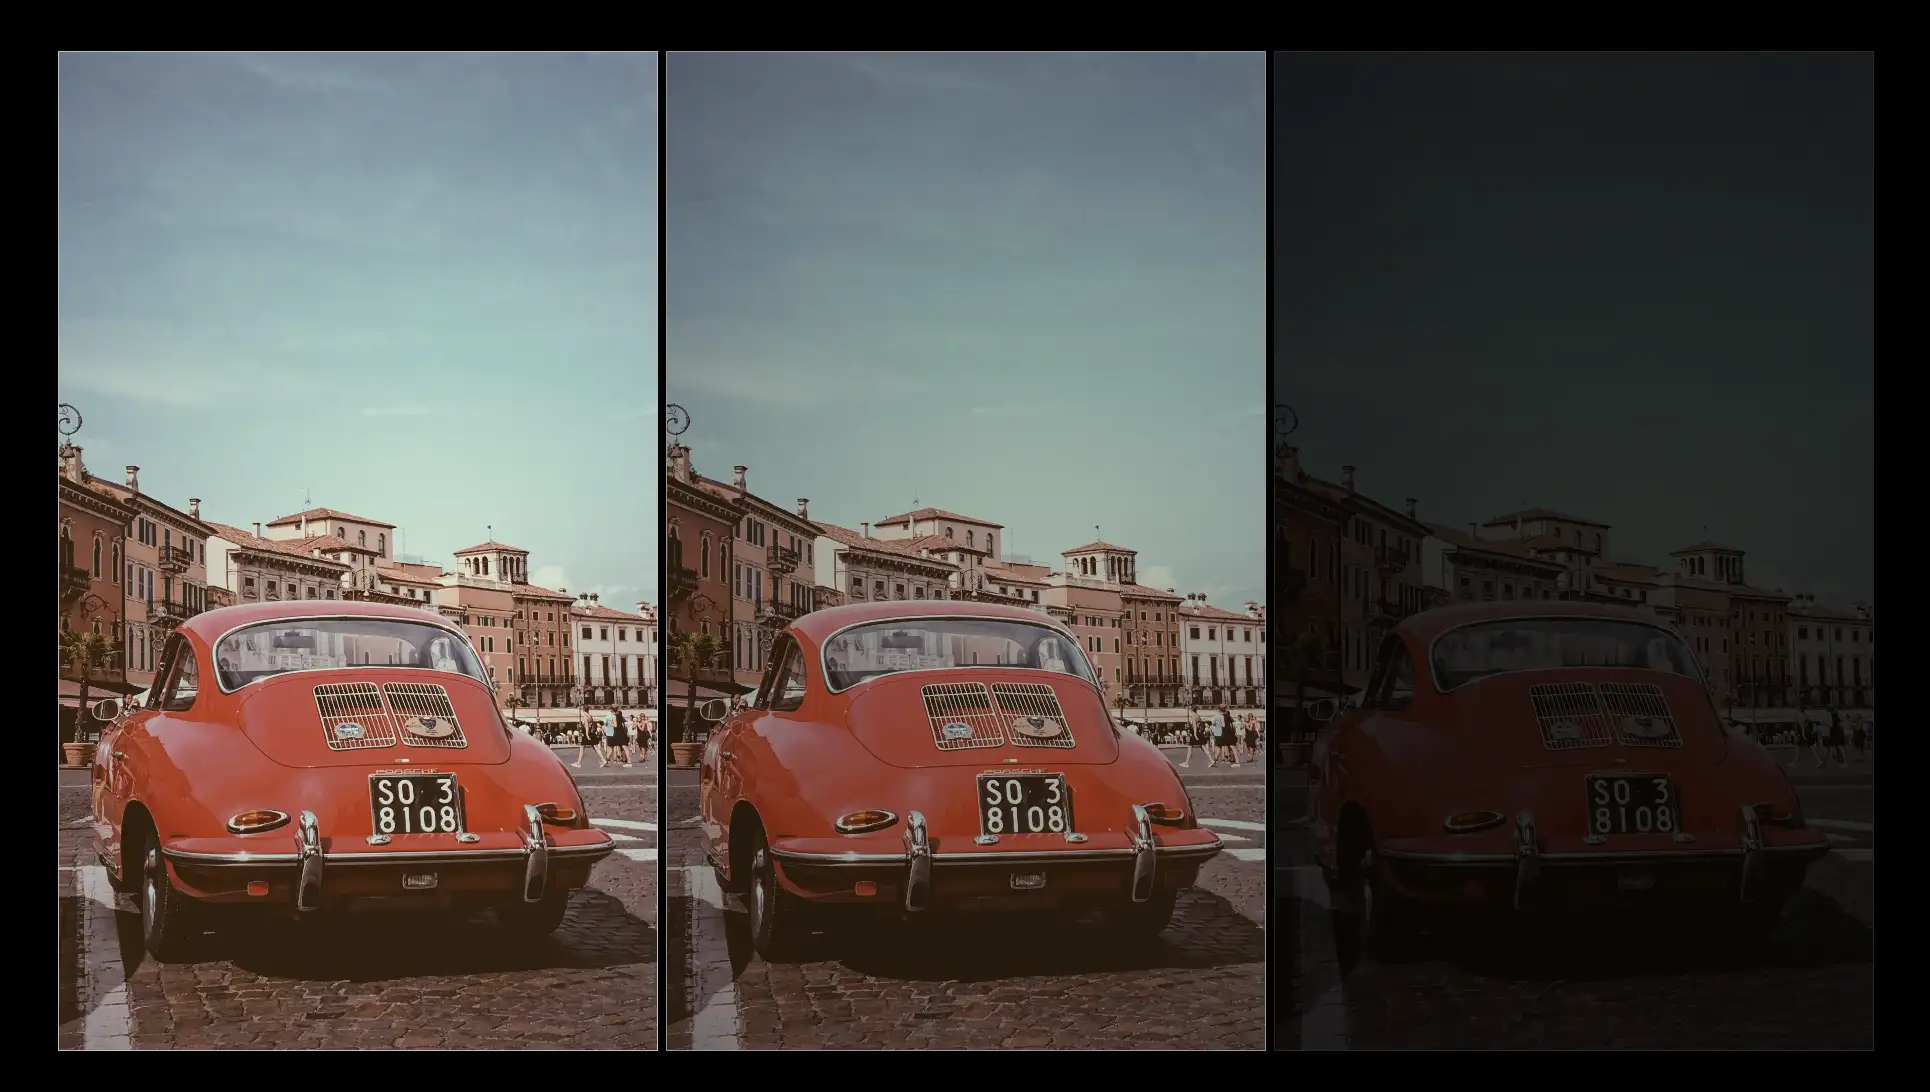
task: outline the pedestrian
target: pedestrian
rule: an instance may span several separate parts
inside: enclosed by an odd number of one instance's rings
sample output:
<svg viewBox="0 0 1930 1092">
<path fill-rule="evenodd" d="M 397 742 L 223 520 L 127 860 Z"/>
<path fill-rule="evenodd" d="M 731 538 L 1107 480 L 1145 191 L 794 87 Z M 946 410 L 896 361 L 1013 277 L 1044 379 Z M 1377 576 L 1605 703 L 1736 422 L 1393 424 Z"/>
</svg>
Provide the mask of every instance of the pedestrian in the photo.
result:
<svg viewBox="0 0 1930 1092">
<path fill-rule="evenodd" d="M 1200 730 L 1200 718 L 1196 708 L 1189 707 L 1186 714 L 1186 722 L 1180 732 L 1181 737 L 1185 747 L 1184 757 L 1179 766 L 1184 767 L 1190 767 L 1190 760 L 1193 748 L 1199 736 Z"/>
<path fill-rule="evenodd" d="M 1239 759 L 1237 731 L 1233 716 L 1225 706 L 1220 708 L 1217 725 L 1221 733 L 1222 755 L 1237 769 L 1241 764 Z"/>
<path fill-rule="evenodd" d="M 1807 750 L 1819 769 L 1825 764 L 1822 734 L 1818 731 L 1814 722 L 1806 720 L 1801 732 L 1801 744 L 1803 749 Z"/>
<path fill-rule="evenodd" d="M 1245 748 L 1249 762 L 1257 761 L 1258 737 L 1257 715 L 1249 713 L 1244 715 L 1243 735 Z"/>
<path fill-rule="evenodd" d="M 1861 763 L 1865 760 L 1868 743 L 1868 732 L 1865 721 L 1859 716 L 1853 720 L 1852 733 L 1852 740 L 1856 755 L 1856 762 Z"/>
<path fill-rule="evenodd" d="M 1839 714 L 1832 708 L 1827 748 L 1827 754 L 1840 765 L 1847 765 L 1845 729 Z"/>
<path fill-rule="evenodd" d="M 616 758 L 620 759 L 625 768 L 631 768 L 631 743 L 629 725 L 621 710 L 612 708 L 607 715 L 613 722 L 613 750 Z"/>
<path fill-rule="evenodd" d="M 593 746 L 599 759 L 600 765 L 606 764 L 600 740 L 593 732 L 591 711 L 587 703 L 578 713 L 577 740 L 578 752 L 573 766 L 581 768 L 585 749 Z"/>
</svg>

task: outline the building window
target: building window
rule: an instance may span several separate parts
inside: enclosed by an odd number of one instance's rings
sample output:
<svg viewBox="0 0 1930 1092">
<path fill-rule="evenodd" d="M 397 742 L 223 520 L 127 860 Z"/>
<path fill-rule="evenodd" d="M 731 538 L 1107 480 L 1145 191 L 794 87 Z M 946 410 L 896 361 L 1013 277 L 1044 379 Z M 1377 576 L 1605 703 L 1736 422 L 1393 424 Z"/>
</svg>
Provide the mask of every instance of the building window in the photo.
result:
<svg viewBox="0 0 1930 1092">
<path fill-rule="evenodd" d="M 710 533 L 706 532 L 701 535 L 701 558 L 700 565 L 702 578 L 707 579 L 711 577 L 711 558 L 710 554 L 711 538 Z"/>
<path fill-rule="evenodd" d="M 379 556 L 386 556 L 386 537 L 385 533 L 378 533 L 377 538 L 377 551 Z"/>
<path fill-rule="evenodd" d="M 93 579 L 100 579 L 102 575 L 103 552 L 102 547 L 102 541 L 98 533 L 93 540 L 91 556 L 91 575 Z"/>
</svg>

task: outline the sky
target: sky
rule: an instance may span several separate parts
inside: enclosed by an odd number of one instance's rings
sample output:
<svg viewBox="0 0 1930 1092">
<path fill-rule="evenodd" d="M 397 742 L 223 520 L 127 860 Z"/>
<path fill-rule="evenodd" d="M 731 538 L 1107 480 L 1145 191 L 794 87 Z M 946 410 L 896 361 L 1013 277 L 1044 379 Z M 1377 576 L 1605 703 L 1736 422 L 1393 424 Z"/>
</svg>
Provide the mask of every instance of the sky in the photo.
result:
<svg viewBox="0 0 1930 1092">
<path fill-rule="evenodd" d="M 637 472 L 653 463 L 657 431 L 657 63 L 655 55 L 63 55 L 59 67 L 59 393 L 84 416 L 77 441 L 92 472 L 116 481 L 138 463 L 142 490 L 180 508 L 200 496 L 204 518 L 246 527 L 318 505 L 397 524 L 401 550 L 449 567 L 453 551 L 494 538 L 531 551 L 532 579 L 625 609 L 656 594 L 658 499 Z"/>
<path fill-rule="evenodd" d="M 851 527 L 927 505 L 1006 525 L 1005 550 L 1062 568 L 1061 552 L 1100 538 L 1138 550 L 1141 583 L 1206 594 L 1221 607 L 1265 599 L 1265 75 L 1263 55 L 728 55 L 670 53 L 666 61 L 666 381 L 669 399 L 690 411 L 689 442 L 698 471 L 725 480 L 742 463 L 752 491 L 787 508 L 808 497 L 813 518 Z"/>
<path fill-rule="evenodd" d="M 1668 552 L 1707 538 L 1745 550 L 1748 581 L 1842 606 L 1874 598 L 1874 67 L 1872 57 L 1369 57 L 1275 54 L 1272 88 L 1276 398 L 1294 410 L 1305 469 L 1333 481 L 1351 463 L 1360 489 L 1393 506 L 1413 495 L 1422 518 L 1458 526 L 1534 504 L 1608 523 L 1617 557 L 1668 566 Z"/>
</svg>

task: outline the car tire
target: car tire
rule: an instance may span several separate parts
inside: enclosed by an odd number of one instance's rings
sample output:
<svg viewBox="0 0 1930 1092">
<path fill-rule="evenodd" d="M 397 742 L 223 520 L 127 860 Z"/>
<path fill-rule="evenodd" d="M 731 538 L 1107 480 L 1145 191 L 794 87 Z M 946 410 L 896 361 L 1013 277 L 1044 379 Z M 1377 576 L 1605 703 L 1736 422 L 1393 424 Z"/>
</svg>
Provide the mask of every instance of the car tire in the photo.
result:
<svg viewBox="0 0 1930 1092">
<path fill-rule="evenodd" d="M 192 899 L 173 888 L 159 848 L 158 835 L 149 827 L 142 838 L 137 900 L 139 905 L 143 945 L 149 956 L 161 963 L 183 962 L 190 953 L 190 948 L 200 937 L 200 907 Z"/>
<path fill-rule="evenodd" d="M 513 935 L 523 939 L 536 940 L 553 934 L 561 925 L 568 911 L 571 894 L 566 890 L 552 890 L 545 893 L 542 899 L 534 903 L 518 901 L 499 904 L 495 910 L 500 926 Z"/>
<path fill-rule="evenodd" d="M 1113 928 L 1124 937 L 1135 940 L 1149 941 L 1159 936 L 1171 923 L 1176 907 L 1177 891 L 1155 892 L 1145 903 L 1126 903 L 1113 908 L 1110 915 Z"/>
<path fill-rule="evenodd" d="M 1343 861 L 1333 877 L 1331 890 L 1337 944 L 1343 955 L 1363 956 L 1382 962 L 1392 962 L 1404 955 L 1413 937 L 1411 908 L 1387 888 L 1381 876 L 1375 848 L 1370 840 L 1349 860 Z"/>
<path fill-rule="evenodd" d="M 1718 936 L 1727 939 L 1730 945 L 1746 952 L 1757 952 L 1772 946 L 1775 934 L 1782 923 L 1789 899 L 1786 893 L 1764 893 L 1756 902 L 1742 904 L 1739 913 L 1730 916 L 1718 926 Z"/>
<path fill-rule="evenodd" d="M 775 865 L 763 833 L 760 829 L 753 834 L 749 857 L 750 866 L 744 898 L 749 914 L 752 945 L 758 954 L 768 961 L 780 961 L 794 952 L 804 931 L 802 920 L 805 908 L 798 899 L 785 890 L 777 877 Z"/>
</svg>

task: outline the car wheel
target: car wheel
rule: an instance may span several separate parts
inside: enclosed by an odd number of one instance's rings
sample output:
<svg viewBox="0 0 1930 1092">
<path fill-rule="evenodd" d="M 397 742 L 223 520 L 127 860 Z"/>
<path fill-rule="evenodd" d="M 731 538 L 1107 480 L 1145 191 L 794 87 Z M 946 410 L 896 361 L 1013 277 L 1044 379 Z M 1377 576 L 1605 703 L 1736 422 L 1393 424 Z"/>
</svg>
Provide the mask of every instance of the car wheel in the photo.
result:
<svg viewBox="0 0 1930 1092">
<path fill-rule="evenodd" d="M 533 940 L 548 936 L 560 928 L 568 910 L 570 893 L 566 890 L 552 890 L 545 893 L 542 899 L 534 903 L 518 901 L 499 904 L 496 911 L 499 924 L 509 932 L 521 938 Z"/>
<path fill-rule="evenodd" d="M 1146 903 L 1128 903 L 1114 907 L 1111 912 L 1112 926 L 1123 936 L 1134 939 L 1149 940 L 1158 936 L 1169 926 L 1175 912 L 1177 891 L 1155 892 Z"/>
<path fill-rule="evenodd" d="M 1718 923 L 1718 936 L 1727 939 L 1731 945 L 1747 952 L 1756 952 L 1771 946 L 1775 934 L 1782 922 L 1788 901 L 1787 893 L 1764 893 L 1754 902 L 1742 904 L 1739 912 Z"/>
<path fill-rule="evenodd" d="M 158 837 L 150 829 L 143 840 L 138 897 L 144 946 L 148 954 L 159 962 L 176 962 L 185 958 L 191 944 L 199 938 L 198 907 L 192 899 L 173 888 L 158 843 Z"/>
<path fill-rule="evenodd" d="M 777 876 L 774 862 L 762 832 L 758 830 L 753 837 L 750 858 L 750 872 L 745 899 L 749 913 L 752 943 L 756 951 L 768 961 L 778 961 L 793 952 L 803 931 L 801 924 L 804 908 L 796 898 L 784 889 Z"/>
<path fill-rule="evenodd" d="M 1344 860 L 1334 875 L 1333 900 L 1337 943 L 1343 954 L 1368 957 L 1380 961 L 1391 961 L 1403 954 L 1412 937 L 1410 908 L 1396 895 L 1388 890 L 1380 874 L 1378 857 L 1370 841 L 1349 860 Z"/>
</svg>

